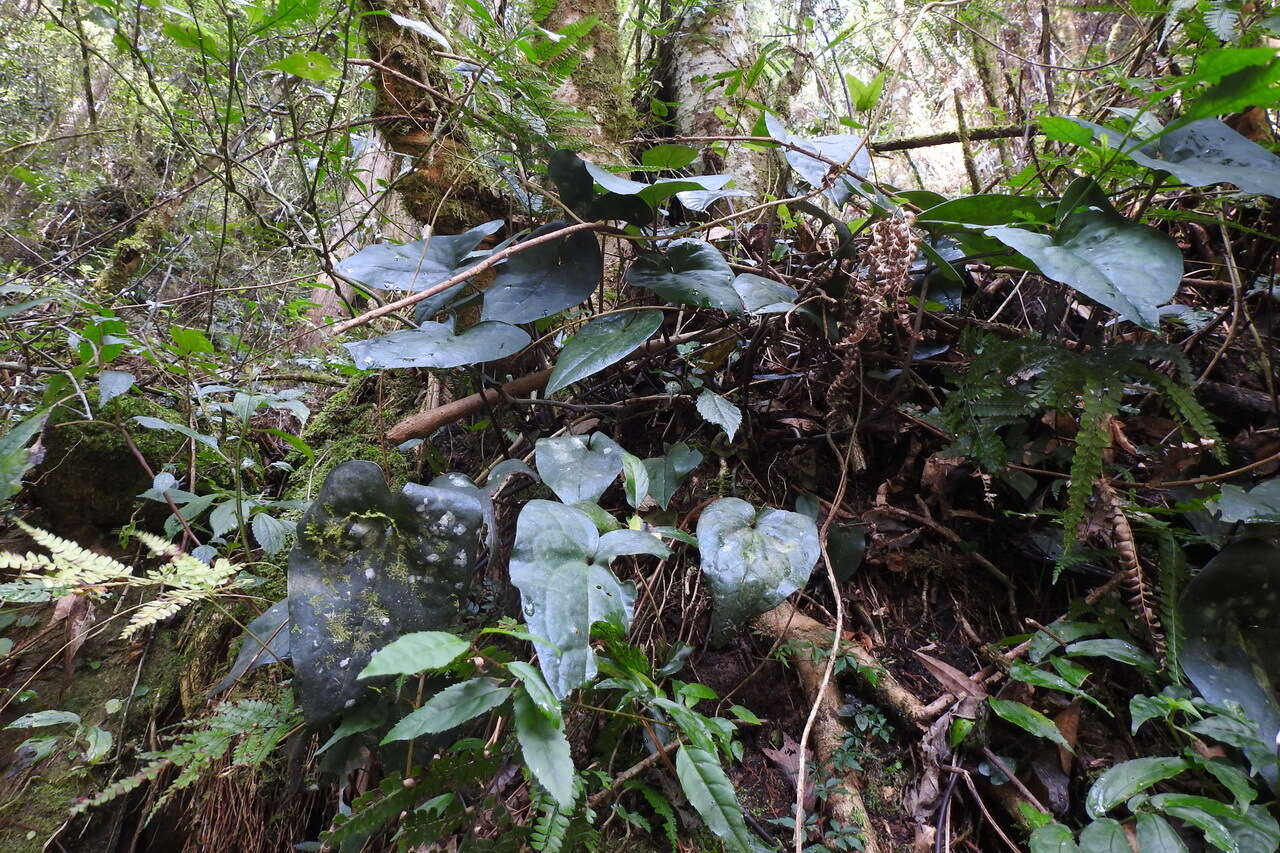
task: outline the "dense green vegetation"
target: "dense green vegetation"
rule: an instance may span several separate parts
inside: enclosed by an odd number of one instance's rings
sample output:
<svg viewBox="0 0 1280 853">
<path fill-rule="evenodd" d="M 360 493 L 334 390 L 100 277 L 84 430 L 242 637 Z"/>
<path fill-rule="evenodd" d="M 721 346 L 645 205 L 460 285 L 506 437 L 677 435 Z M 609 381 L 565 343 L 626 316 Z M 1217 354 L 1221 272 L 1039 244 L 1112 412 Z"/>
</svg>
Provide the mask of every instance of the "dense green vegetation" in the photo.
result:
<svg viewBox="0 0 1280 853">
<path fill-rule="evenodd" d="M 10 5 L 0 56 L 0 379 L 0 844 L 6 850 L 790 850 L 1272 853 L 1280 848 L 1280 395 L 1277 391 L 1280 10 L 1232 0 L 1027 8 L 1004 3 L 502 2 L 65 2 Z"/>
</svg>

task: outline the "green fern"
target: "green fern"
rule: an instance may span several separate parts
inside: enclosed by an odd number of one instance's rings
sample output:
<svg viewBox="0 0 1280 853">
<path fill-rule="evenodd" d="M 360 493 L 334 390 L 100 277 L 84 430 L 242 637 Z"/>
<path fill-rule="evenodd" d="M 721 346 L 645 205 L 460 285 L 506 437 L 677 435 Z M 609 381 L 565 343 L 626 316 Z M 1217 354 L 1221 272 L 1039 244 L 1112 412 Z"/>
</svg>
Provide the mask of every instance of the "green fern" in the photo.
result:
<svg viewBox="0 0 1280 853">
<path fill-rule="evenodd" d="M 1195 398 L 1191 391 L 1162 374 L 1153 372 L 1153 378 L 1157 383 L 1173 414 L 1209 445 L 1212 455 L 1219 461 L 1225 463 L 1227 459 L 1224 443 L 1213 422 L 1209 413 Z"/>
<path fill-rule="evenodd" d="M 1210 0 L 1208 7 L 1204 13 L 1203 18 L 1206 27 L 1223 42 L 1233 41 L 1240 36 L 1240 3 L 1236 0 Z"/>
<path fill-rule="evenodd" d="M 132 568 L 106 555 L 95 553 L 72 542 L 18 520 L 16 524 L 49 554 L 0 552 L 0 570 L 17 570 L 20 574 L 17 580 L 0 584 L 0 602 L 45 602 L 71 593 L 103 598 L 113 588 L 156 588 L 156 596 L 134 610 L 121 636 L 127 640 L 140 631 L 174 615 L 184 607 L 237 587 L 239 567 L 224 559 L 218 559 L 211 565 L 185 553 L 164 539 L 145 532 L 135 534 L 155 556 L 167 558 L 167 563 L 141 577 Z"/>
<path fill-rule="evenodd" d="M 1097 481 L 1102 475 L 1104 454 L 1111 443 L 1111 434 L 1108 421 L 1118 410 L 1121 394 L 1119 387 L 1106 387 L 1097 379 L 1092 377 L 1087 380 L 1082 395 L 1082 407 L 1076 438 L 1076 445 L 1072 460 L 1066 505 L 1063 510 L 1061 521 L 1064 529 L 1063 549 L 1055 573 L 1055 580 L 1063 567 L 1074 561 L 1079 530 Z"/>
<path fill-rule="evenodd" d="M 559 853 L 565 844 L 572 816 L 572 810 L 566 810 L 539 785 L 530 779 L 529 785 L 532 804 L 537 810 L 539 815 L 532 829 L 530 840 L 531 846 L 541 853 Z M 580 779 L 575 779 L 575 795 L 582 786 Z"/>
<path fill-rule="evenodd" d="M 299 712 L 294 706 L 292 691 L 286 690 L 280 694 L 279 702 L 251 699 L 220 703 L 209 717 L 187 724 L 191 729 L 178 735 L 165 750 L 141 754 L 146 763 L 142 770 L 113 784 L 94 797 L 81 800 L 72 808 L 75 814 L 111 801 L 150 780 L 156 779 L 168 767 L 179 767 L 179 773 L 157 800 L 146 817 L 147 822 L 179 791 L 190 786 L 224 756 L 240 740 L 232 756 L 232 763 L 237 766 L 258 766 L 265 762 L 283 739 L 299 723 Z"/>
<path fill-rule="evenodd" d="M 1160 620 L 1165 633 L 1165 673 L 1174 684 L 1183 684 L 1184 678 L 1180 663 L 1180 653 L 1184 637 L 1178 602 L 1187 579 L 1187 569 L 1185 555 L 1169 525 L 1152 520 L 1147 523 L 1155 534 L 1159 557 L 1159 578 Z"/>
</svg>

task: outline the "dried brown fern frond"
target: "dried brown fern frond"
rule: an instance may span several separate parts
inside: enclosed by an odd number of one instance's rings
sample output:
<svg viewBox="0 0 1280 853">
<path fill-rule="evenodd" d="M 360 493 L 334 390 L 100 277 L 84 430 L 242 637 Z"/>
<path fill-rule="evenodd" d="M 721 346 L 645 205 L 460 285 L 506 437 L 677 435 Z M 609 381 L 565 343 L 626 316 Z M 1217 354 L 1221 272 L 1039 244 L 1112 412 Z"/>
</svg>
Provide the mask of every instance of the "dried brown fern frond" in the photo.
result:
<svg viewBox="0 0 1280 853">
<path fill-rule="evenodd" d="M 1138 622 L 1144 626 L 1153 650 L 1163 662 L 1166 650 L 1165 639 L 1158 615 L 1155 592 L 1147 582 L 1131 526 L 1115 491 L 1105 481 L 1098 484 L 1098 494 L 1101 507 L 1111 527 L 1110 536 L 1119 566 L 1124 573 L 1122 583 L 1126 591 L 1128 602 Z"/>
</svg>

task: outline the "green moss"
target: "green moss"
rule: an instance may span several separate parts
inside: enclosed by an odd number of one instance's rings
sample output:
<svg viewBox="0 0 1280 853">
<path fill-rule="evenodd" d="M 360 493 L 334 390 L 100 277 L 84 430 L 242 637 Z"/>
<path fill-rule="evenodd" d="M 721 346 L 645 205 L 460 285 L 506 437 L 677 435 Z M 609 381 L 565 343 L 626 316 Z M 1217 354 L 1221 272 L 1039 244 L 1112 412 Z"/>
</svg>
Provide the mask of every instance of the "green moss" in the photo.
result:
<svg viewBox="0 0 1280 853">
<path fill-rule="evenodd" d="M 97 420 L 84 422 L 83 414 L 63 406 L 52 412 L 46 437 L 46 460 L 37 470 L 30 490 L 45 517 L 40 520 L 54 532 L 84 542 L 96 542 L 108 531 L 127 525 L 138 512 L 149 525 L 158 525 L 168 512 L 162 505 L 136 499 L 137 495 L 151 486 L 151 480 L 125 440 L 121 427 L 127 427 L 135 445 L 154 472 L 179 455 L 184 439 L 176 433 L 146 429 L 130 423 L 133 416 L 170 417 L 173 411 L 141 395 L 131 394 L 114 399 L 100 411 Z"/>
</svg>

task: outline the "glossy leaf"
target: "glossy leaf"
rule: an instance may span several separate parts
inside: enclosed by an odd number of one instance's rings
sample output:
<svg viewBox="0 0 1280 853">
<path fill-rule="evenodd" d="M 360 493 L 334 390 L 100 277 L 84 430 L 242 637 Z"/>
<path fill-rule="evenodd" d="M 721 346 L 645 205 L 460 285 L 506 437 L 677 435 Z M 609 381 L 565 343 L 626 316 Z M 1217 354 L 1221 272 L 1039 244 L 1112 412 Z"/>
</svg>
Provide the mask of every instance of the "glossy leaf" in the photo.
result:
<svg viewBox="0 0 1280 853">
<path fill-rule="evenodd" d="M 529 344 L 530 338 L 523 330 L 503 322 L 488 321 L 480 323 L 460 333 L 454 333 L 453 323 L 425 322 L 418 329 L 404 330 L 373 338 L 344 344 L 351 354 L 356 366 L 361 369 L 428 368 L 448 368 L 493 361 L 515 354 Z"/>
<path fill-rule="evenodd" d="M 638 508 L 649 494 L 650 485 L 648 472 L 642 460 L 626 452 L 623 457 L 623 470 L 624 494 L 629 504 L 634 508 Z"/>
<path fill-rule="evenodd" d="M 619 361 L 639 347 L 657 331 L 662 322 L 662 313 L 659 309 L 605 315 L 592 320 L 581 329 L 566 343 L 557 360 L 546 388 L 546 394 L 551 395 L 573 383 L 589 377 Z"/>
<path fill-rule="evenodd" d="M 667 448 L 666 455 L 659 457 L 646 459 L 644 463 L 649 479 L 648 492 L 663 510 L 667 509 L 672 498 L 687 475 L 702 462 L 704 456 L 698 451 L 692 449 L 682 441 Z"/>
<path fill-rule="evenodd" d="M 1169 172 L 1179 181 L 1194 187 L 1203 187 L 1223 183 L 1235 185 L 1243 191 L 1280 197 L 1280 157 L 1240 134 L 1217 119 L 1204 119 L 1186 124 L 1162 134 L 1150 143 L 1082 119 L 1072 119 L 1098 138 L 1107 138 L 1111 148 L 1123 151 L 1134 162 L 1155 170 Z"/>
<path fill-rule="evenodd" d="M 1187 676 L 1206 700 L 1219 703 L 1229 700 L 1239 703 L 1255 725 L 1257 737 L 1265 744 L 1274 744 L 1280 733 L 1280 708 L 1270 686 L 1280 680 L 1280 664 L 1274 651 L 1280 647 L 1280 624 L 1274 616 L 1280 612 L 1280 550 L 1260 540 L 1245 540 L 1226 547 L 1190 581 L 1178 605 L 1182 618 L 1184 639 L 1180 662 Z M 1274 791 L 1280 788 L 1276 764 L 1271 760 L 1263 772 Z"/>
<path fill-rule="evenodd" d="M 1189 762 L 1179 757 L 1148 757 L 1135 759 L 1115 765 L 1104 772 L 1093 784 L 1086 797 L 1086 809 L 1089 815 L 1095 819 L 1103 817 L 1109 811 L 1135 794 L 1144 791 L 1158 782 L 1178 775 L 1191 766 Z"/>
<path fill-rule="evenodd" d="M 1032 832 L 1029 841 L 1029 846 L 1031 853 L 1080 853 L 1080 849 L 1075 843 L 1073 834 L 1069 828 L 1057 822 L 1038 827 Z"/>
<path fill-rule="evenodd" d="M 767 278 L 749 273 L 740 273 L 733 279 L 733 287 L 746 308 L 747 313 L 754 315 L 785 312 L 794 308 L 798 293 L 794 288 Z"/>
<path fill-rule="evenodd" d="M 695 407 L 699 414 L 708 422 L 720 426 L 725 432 L 731 442 L 737 430 L 741 426 L 742 418 L 741 410 L 725 398 L 707 389 L 701 392 L 695 402 Z"/>
<path fill-rule="evenodd" d="M 633 584 L 619 582 L 606 566 L 595 563 L 601 539 L 592 520 L 578 509 L 553 502 L 535 499 L 526 504 L 519 516 L 510 562 L 510 578 L 521 594 L 523 615 L 530 632 L 551 644 L 535 643 L 547 684 L 558 699 L 594 677 L 598 669 L 589 641 L 590 629 L 595 622 L 608 622 L 624 634 L 631 624 L 635 592 Z"/>
<path fill-rule="evenodd" d="M 1122 318 L 1151 329 L 1159 327 L 1158 307 L 1169 301 L 1177 291 L 1183 272 L 1183 255 L 1170 238 L 1150 227 L 1128 221 L 1109 208 L 1104 210 L 1094 209 L 1079 210 L 1067 216 L 1055 234 L 1051 236 L 1009 226 L 989 227 L 984 232 L 1029 258 L 1045 276 L 1068 285 L 1119 314 Z"/>
<path fill-rule="evenodd" d="M 770 136 L 782 142 L 792 143 L 818 157 L 788 148 L 783 152 L 787 162 L 798 175 L 814 189 L 823 188 L 823 193 L 838 207 L 848 201 L 860 182 L 869 176 L 871 171 L 870 152 L 863 137 L 850 134 L 827 135 L 808 139 L 790 134 L 777 118 L 770 113 L 765 113 L 765 122 Z M 839 165 L 845 165 L 843 174 L 837 171 Z M 837 173 L 837 179 L 830 180 L 832 173 Z"/>
<path fill-rule="evenodd" d="M 1020 702 L 989 697 L 988 702 L 993 711 L 1004 720 L 1035 736 L 1049 740 L 1070 751 L 1074 750 L 1055 724 L 1048 717 Z"/>
<path fill-rule="evenodd" d="M 1157 667 L 1154 659 L 1133 644 L 1123 640 L 1107 638 L 1084 640 L 1070 644 L 1065 651 L 1068 656 L 1095 657 L 1106 657 L 1128 665 L 1152 671 Z"/>
<path fill-rule="evenodd" d="M 651 251 L 642 252 L 626 271 L 625 278 L 629 284 L 654 291 L 670 302 L 701 307 L 709 307 L 733 313 L 743 313 L 744 306 L 733 286 L 734 274 L 721 253 L 712 245 L 700 240 L 686 238 L 672 242 L 663 252 Z"/>
<path fill-rule="evenodd" d="M 820 555 L 818 531 L 812 519 L 798 513 L 766 508 L 759 512 L 748 502 L 735 498 L 720 498 L 702 510 L 697 529 L 702 570 L 710 585 L 714 606 L 712 621 L 713 633 L 721 639 L 731 629 L 742 627 L 752 618 L 774 607 L 806 583 Z"/>
<path fill-rule="evenodd" d="M 484 294 L 483 319 L 515 324 L 530 322 L 550 316 L 582 302 L 593 292 L 601 280 L 602 258 L 599 241 L 593 232 L 578 232 L 536 245 L 511 257 L 498 267 L 499 273 Z M 534 230 L 528 239 L 542 236 L 561 229 L 569 224 L 558 220 Z"/>
<path fill-rule="evenodd" d="M 468 642 L 447 632 L 435 631 L 423 631 L 406 634 L 374 653 L 368 664 L 358 676 L 363 679 L 386 675 L 415 674 L 426 671 L 440 669 L 448 665 L 470 648 Z"/>
<path fill-rule="evenodd" d="M 438 734 L 449 730 L 491 710 L 504 702 L 511 693 L 511 688 L 502 686 L 489 678 L 477 678 L 449 686 L 435 695 L 422 706 L 406 716 L 391 729 L 383 739 L 382 744 L 412 739 L 425 734 Z"/>
<path fill-rule="evenodd" d="M 537 780 L 562 808 L 572 808 L 574 801 L 574 768 L 570 747 L 561 723 L 548 718 L 524 689 L 516 690 L 513 702 L 516 734 L 521 747 L 525 765 Z"/>
<path fill-rule="evenodd" d="M 1147 812 L 1138 813 L 1136 821 L 1136 834 L 1140 853 L 1187 853 L 1187 847 L 1173 827 L 1162 816 Z"/>
<path fill-rule="evenodd" d="M 528 663 L 523 661 L 513 661 L 505 665 L 507 670 L 521 680 L 526 695 L 543 714 L 553 721 L 559 721 L 562 717 L 561 704 L 547 685 L 539 670 Z"/>
<path fill-rule="evenodd" d="M 1102 818 L 1092 822 L 1081 831 L 1079 841 L 1080 853 L 1132 853 L 1125 830 L 1117 820 L 1110 818 Z"/>
<path fill-rule="evenodd" d="M 624 450 L 604 433 L 596 432 L 586 436 L 570 435 L 539 439 L 535 446 L 535 461 L 540 477 L 563 503 L 572 504 L 584 501 L 596 501 L 621 473 Z"/>
<path fill-rule="evenodd" d="M 715 754 L 701 747 L 686 745 L 680 748 L 676 758 L 676 772 L 682 788 L 690 803 L 697 811 L 711 831 L 734 853 L 757 853 L 762 847 L 747 827 L 732 784 L 724 772 Z"/>
<path fill-rule="evenodd" d="M 341 274 L 376 289 L 416 292 L 433 287 L 470 265 L 468 257 L 484 239 L 498 231 L 504 224 L 502 220 L 492 220 L 458 235 L 434 234 L 424 239 L 404 244 L 380 243 L 369 246 L 338 262 L 336 269 Z M 467 286 L 464 282 L 428 300 L 447 301 L 446 295 Z"/>
</svg>

